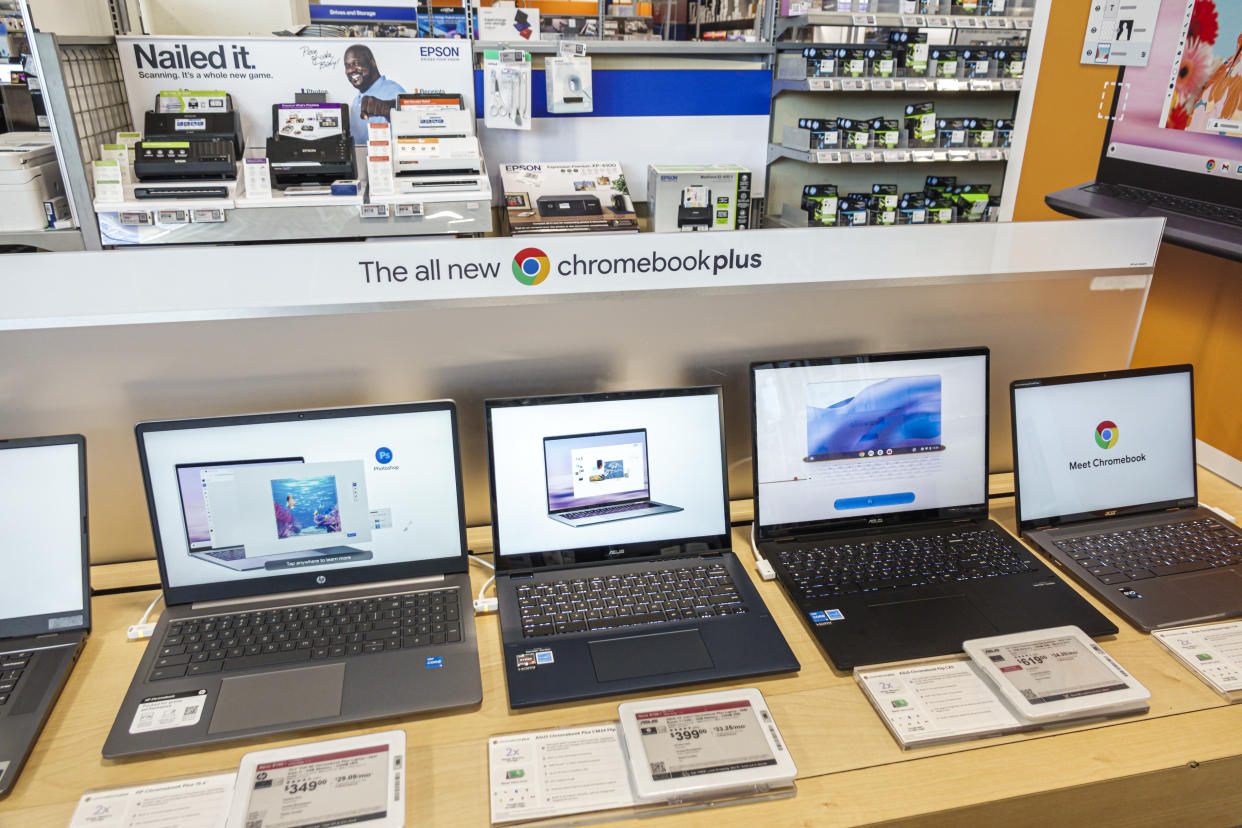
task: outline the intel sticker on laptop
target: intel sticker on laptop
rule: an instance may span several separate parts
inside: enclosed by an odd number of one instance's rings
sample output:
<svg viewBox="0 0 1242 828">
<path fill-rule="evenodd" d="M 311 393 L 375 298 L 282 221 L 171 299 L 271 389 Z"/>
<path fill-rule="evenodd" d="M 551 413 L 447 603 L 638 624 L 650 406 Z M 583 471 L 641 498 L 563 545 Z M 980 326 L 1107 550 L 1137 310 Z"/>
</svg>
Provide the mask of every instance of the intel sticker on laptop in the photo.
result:
<svg viewBox="0 0 1242 828">
<path fill-rule="evenodd" d="M 440 656 L 429 656 L 425 658 L 425 669 L 432 669 L 441 668 L 443 665 L 443 658 Z"/>
<path fill-rule="evenodd" d="M 844 620 L 844 614 L 838 609 L 832 609 L 825 611 L 810 611 L 809 615 L 813 623 L 818 624 Z"/>
</svg>

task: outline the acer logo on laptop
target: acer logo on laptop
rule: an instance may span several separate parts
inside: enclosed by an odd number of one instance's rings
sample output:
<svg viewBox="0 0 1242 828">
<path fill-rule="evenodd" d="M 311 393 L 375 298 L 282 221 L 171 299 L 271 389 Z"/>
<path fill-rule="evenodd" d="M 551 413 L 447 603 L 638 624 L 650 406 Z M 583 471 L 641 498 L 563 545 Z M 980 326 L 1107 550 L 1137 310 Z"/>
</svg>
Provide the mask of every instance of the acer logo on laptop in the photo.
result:
<svg viewBox="0 0 1242 828">
<path fill-rule="evenodd" d="M 1104 511 L 1103 516 L 1113 516 L 1117 514 L 1118 510 L 1114 509 Z"/>
</svg>

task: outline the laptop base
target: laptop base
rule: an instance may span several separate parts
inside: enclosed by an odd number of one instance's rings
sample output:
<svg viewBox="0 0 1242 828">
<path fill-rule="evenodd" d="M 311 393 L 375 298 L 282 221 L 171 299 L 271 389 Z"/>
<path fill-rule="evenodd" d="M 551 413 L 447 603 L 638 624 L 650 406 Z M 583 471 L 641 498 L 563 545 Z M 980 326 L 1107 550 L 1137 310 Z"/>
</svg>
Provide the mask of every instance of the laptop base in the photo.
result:
<svg viewBox="0 0 1242 828">
<path fill-rule="evenodd" d="M 69 633 L 9 639 L 0 642 L 0 651 L 32 651 L 32 655 L 15 690 L 0 711 L 0 798 L 12 789 L 80 654 L 86 638 L 85 630 Z"/>
</svg>

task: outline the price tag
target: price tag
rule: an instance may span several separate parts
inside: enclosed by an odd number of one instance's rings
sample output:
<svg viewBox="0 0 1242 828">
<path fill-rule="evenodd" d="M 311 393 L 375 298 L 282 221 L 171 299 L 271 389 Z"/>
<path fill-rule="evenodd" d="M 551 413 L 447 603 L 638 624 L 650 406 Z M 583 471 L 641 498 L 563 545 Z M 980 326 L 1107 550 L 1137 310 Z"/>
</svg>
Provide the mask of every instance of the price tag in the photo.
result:
<svg viewBox="0 0 1242 828">
<path fill-rule="evenodd" d="M 977 150 L 977 158 L 981 161 L 997 161 L 1002 160 L 1001 150 L 994 148 L 989 149 L 981 149 Z"/>
<path fill-rule="evenodd" d="M 895 87 L 893 79 L 876 78 L 871 80 L 871 91 L 894 91 Z"/>
<path fill-rule="evenodd" d="M 883 152 L 883 160 L 888 163 L 908 163 L 911 159 L 911 153 L 906 150 L 887 150 Z"/>
<path fill-rule="evenodd" d="M 876 15 L 871 14 L 852 14 L 852 24 L 855 26 L 868 26 L 873 27 L 877 25 Z"/>
<path fill-rule="evenodd" d="M 1013 28 L 1021 30 L 1030 30 L 1032 27 L 1032 20 L 1029 18 L 1015 18 L 1012 20 Z"/>
<path fill-rule="evenodd" d="M 1017 91 L 1021 89 L 1021 79 L 1003 79 L 1001 82 L 1003 91 Z"/>
<path fill-rule="evenodd" d="M 363 204 L 359 206 L 359 214 L 360 218 L 365 219 L 388 218 L 389 214 L 389 208 L 387 204 Z"/>
<path fill-rule="evenodd" d="M 125 211 L 119 213 L 119 220 L 121 225 L 136 226 L 148 226 L 153 224 L 152 213 L 144 211 Z"/>
<path fill-rule="evenodd" d="M 930 87 L 929 80 L 922 78 L 909 78 L 905 80 L 905 89 L 908 91 L 927 91 Z"/>
<path fill-rule="evenodd" d="M 929 16 L 926 21 L 928 27 L 937 28 L 950 28 L 952 24 L 951 23 L 950 18 L 941 16 L 939 17 L 933 17 Z"/>
<path fill-rule="evenodd" d="M 988 29 L 1007 29 L 1011 28 L 1011 22 L 1008 18 L 1000 17 L 984 17 L 984 27 Z"/>
<path fill-rule="evenodd" d="M 957 79 L 938 79 L 936 82 L 936 89 L 939 91 L 951 91 L 953 92 L 960 91 L 961 87 L 961 82 Z"/>
<path fill-rule="evenodd" d="M 968 88 L 972 91 L 991 91 L 996 87 L 993 81 L 989 79 L 970 79 L 968 82 Z"/>
<path fill-rule="evenodd" d="M 225 210 L 220 208 L 204 208 L 191 210 L 191 221 L 194 223 L 220 223 L 226 220 Z"/>
<path fill-rule="evenodd" d="M 866 150 L 854 150 L 849 153 L 851 163 L 875 163 L 875 155 L 873 152 Z"/>
<path fill-rule="evenodd" d="M 829 78 L 811 78 L 807 80 L 808 91 L 833 91 L 836 87 L 836 83 L 835 79 Z"/>
<path fill-rule="evenodd" d="M 911 160 L 916 163 L 923 163 L 935 161 L 935 153 L 931 150 L 912 150 L 910 153 Z"/>
<path fill-rule="evenodd" d="M 974 154 L 971 150 L 950 150 L 947 154 L 948 160 L 952 162 L 968 161 L 973 160 Z"/>
<path fill-rule="evenodd" d="M 969 16 L 954 17 L 955 24 L 957 28 L 965 28 L 976 29 L 980 27 L 979 19 L 977 17 Z"/>
<path fill-rule="evenodd" d="M 188 211 L 181 209 L 161 209 L 156 212 L 156 224 L 165 225 L 185 224 L 190 222 L 190 217 Z"/>
<path fill-rule="evenodd" d="M 815 152 L 815 162 L 821 164 L 837 164 L 842 163 L 842 157 L 840 151 L 819 150 Z"/>
<path fill-rule="evenodd" d="M 909 28 L 920 28 L 926 26 L 926 17 L 919 15 L 901 15 L 901 26 Z"/>
<path fill-rule="evenodd" d="M 998 151 L 1001 152 L 1001 156 L 1002 160 L 1008 160 L 1010 157 L 1010 152 L 1011 152 L 1009 148 L 1003 148 Z"/>
<path fill-rule="evenodd" d="M 866 88 L 866 80 L 859 78 L 847 78 L 840 81 L 840 89 L 843 91 L 864 91 Z"/>
<path fill-rule="evenodd" d="M 422 217 L 425 213 L 425 209 L 423 203 L 408 203 L 406 204 L 398 204 L 394 205 L 394 215 L 397 217 Z"/>
</svg>

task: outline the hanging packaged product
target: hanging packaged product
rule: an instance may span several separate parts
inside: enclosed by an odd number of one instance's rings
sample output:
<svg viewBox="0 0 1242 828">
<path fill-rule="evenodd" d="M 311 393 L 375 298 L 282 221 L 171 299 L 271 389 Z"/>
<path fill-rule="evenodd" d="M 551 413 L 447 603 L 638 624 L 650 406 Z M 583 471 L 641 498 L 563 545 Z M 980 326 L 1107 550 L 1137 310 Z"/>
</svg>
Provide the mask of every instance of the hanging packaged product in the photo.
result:
<svg viewBox="0 0 1242 828">
<path fill-rule="evenodd" d="M 838 200 L 838 191 L 836 185 L 830 184 L 804 185 L 801 202 L 801 207 L 808 215 L 808 224 L 812 226 L 836 226 L 837 222 Z"/>
<path fill-rule="evenodd" d="M 934 145 L 936 138 L 936 123 L 935 106 L 933 102 L 925 102 L 916 104 L 908 104 L 905 109 L 905 123 L 909 146 L 914 147 L 926 147 Z"/>
<path fill-rule="evenodd" d="M 585 56 L 585 47 L 579 43 L 561 43 L 559 56 L 545 59 L 546 103 L 548 112 L 556 114 L 593 112 L 592 58 Z"/>
<path fill-rule="evenodd" d="M 871 197 L 868 205 L 869 213 L 869 225 L 891 225 L 897 223 L 898 193 L 899 187 L 895 184 L 873 184 Z"/>
<path fill-rule="evenodd" d="M 877 117 L 869 121 L 872 132 L 872 145 L 877 148 L 888 149 L 898 148 L 900 140 L 899 123 L 896 119 Z"/>
<path fill-rule="evenodd" d="M 479 30 L 478 40 L 488 42 L 497 42 L 512 41 L 519 38 L 523 40 L 540 40 L 540 11 L 534 8 L 517 8 L 511 3 L 497 3 L 489 6 L 482 6 L 477 9 Z"/>
<path fill-rule="evenodd" d="M 516 50 L 485 50 L 483 59 L 484 89 L 484 123 L 487 128 L 531 130 L 532 73 L 531 56 L 528 52 Z"/>
</svg>

